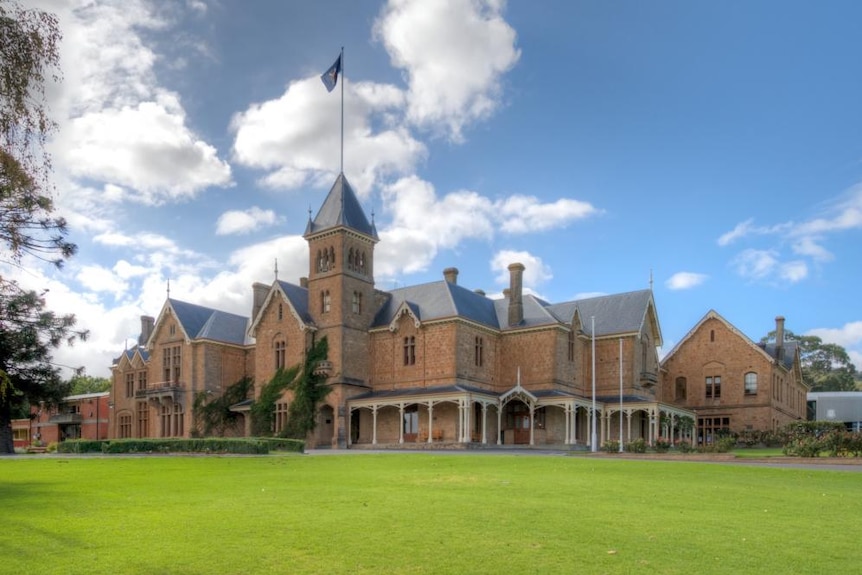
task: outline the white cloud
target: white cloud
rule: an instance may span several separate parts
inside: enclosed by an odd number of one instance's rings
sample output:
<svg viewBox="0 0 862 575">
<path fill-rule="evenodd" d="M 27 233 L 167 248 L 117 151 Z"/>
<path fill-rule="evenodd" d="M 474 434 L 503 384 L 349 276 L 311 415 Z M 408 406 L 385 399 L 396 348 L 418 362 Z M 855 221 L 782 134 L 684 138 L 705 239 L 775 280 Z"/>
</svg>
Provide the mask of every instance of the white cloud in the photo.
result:
<svg viewBox="0 0 862 575">
<path fill-rule="evenodd" d="M 64 37 L 60 48 L 62 62 L 74 62 L 63 66 L 64 82 L 51 87 L 51 110 L 62 128 L 50 145 L 58 170 L 72 179 L 85 178 L 97 184 L 83 191 L 93 194 L 99 186 L 103 186 L 99 200 L 114 203 L 130 201 L 154 204 L 185 199 L 210 186 L 231 184 L 231 166 L 219 159 L 216 149 L 196 135 L 189 125 L 179 97 L 159 84 L 153 68 L 160 56 L 142 39 L 145 32 L 167 29 L 172 24 L 159 16 L 152 4 L 135 0 L 94 2 L 78 0 L 69 4 L 49 4 L 47 8 L 58 13 Z M 62 202 L 63 213 L 70 219 L 84 220 L 87 212 L 79 213 L 71 201 Z M 134 189 L 135 193 L 127 193 L 122 187 Z M 109 212 L 109 206 L 102 206 L 102 213 Z M 94 203 L 85 196 L 82 203 Z"/>
<path fill-rule="evenodd" d="M 858 369 L 862 369 L 862 321 L 853 321 L 845 324 L 839 328 L 818 328 L 810 330 L 805 335 L 819 336 L 824 343 L 831 343 L 839 345 L 845 348 L 851 361 Z"/>
<path fill-rule="evenodd" d="M 812 236 L 807 236 L 801 238 L 793 244 L 792 248 L 794 253 L 803 256 L 807 256 L 816 261 L 826 262 L 833 259 L 834 255 L 821 245 L 819 243 L 819 238 Z"/>
<path fill-rule="evenodd" d="M 128 289 L 128 283 L 121 278 L 113 271 L 98 265 L 87 265 L 80 268 L 76 278 L 83 286 L 93 292 L 99 293 L 102 292 L 113 294 L 116 299 L 122 296 Z"/>
<path fill-rule="evenodd" d="M 442 134 L 457 142 L 463 140 L 463 129 L 471 123 L 488 117 L 500 106 L 501 76 L 516 64 L 521 52 L 515 47 L 516 33 L 502 17 L 504 2 L 497 0 L 436 0 L 432 2 L 410 2 L 406 0 L 390 0 L 375 23 L 374 33 L 389 53 L 392 65 L 404 71 L 409 87 L 407 117 L 415 125 Z"/>
<path fill-rule="evenodd" d="M 264 210 L 255 206 L 244 211 L 236 210 L 231 210 L 224 213 L 218 218 L 216 233 L 218 235 L 243 234 L 250 233 L 264 227 L 276 224 L 281 220 L 273 210 Z"/>
<path fill-rule="evenodd" d="M 733 263 L 738 274 L 744 278 L 753 279 L 763 279 L 769 277 L 778 265 L 777 254 L 774 250 L 762 250 L 748 249 L 738 254 Z"/>
<path fill-rule="evenodd" d="M 501 230 L 512 233 L 525 233 L 537 231 L 543 231 L 563 226 L 576 219 L 582 219 L 598 213 L 597 209 L 587 202 L 563 198 L 551 203 L 543 203 L 537 198 L 533 196 L 514 195 L 496 204 L 502 220 Z"/>
<path fill-rule="evenodd" d="M 340 98 L 334 94 L 328 95 L 319 78 L 316 76 L 292 82 L 278 99 L 252 105 L 232 119 L 231 128 L 235 133 L 233 152 L 236 161 L 244 165 L 269 171 L 260 182 L 270 188 L 296 188 L 310 183 L 320 187 L 332 184 L 339 167 L 340 131 Z M 401 114 L 404 103 L 403 93 L 395 87 L 381 84 L 348 82 L 345 89 L 344 168 L 357 193 L 365 197 L 385 176 L 409 174 L 427 153 L 424 144 L 414 139 L 407 129 L 392 120 Z"/>
<path fill-rule="evenodd" d="M 691 272 L 677 272 L 670 277 L 665 283 L 667 288 L 673 290 L 681 290 L 690 289 L 699 285 L 700 285 L 708 279 L 708 276 L 704 274 Z"/>
<path fill-rule="evenodd" d="M 790 262 L 786 262 L 781 264 L 779 273 L 781 278 L 790 282 L 795 283 L 806 278 L 808 274 L 808 265 L 803 261 L 792 261 Z"/>
<path fill-rule="evenodd" d="M 753 220 L 749 219 L 736 225 L 734 229 L 720 236 L 717 242 L 719 246 L 726 246 L 738 239 L 746 236 L 753 230 Z"/>
<path fill-rule="evenodd" d="M 509 264 L 520 263 L 524 265 L 523 282 L 524 287 L 532 289 L 553 278 L 552 270 L 543 263 L 541 258 L 526 251 L 501 250 L 492 257 L 490 264 L 491 270 L 497 272 L 496 281 L 501 284 L 508 285 L 510 280 Z"/>
</svg>

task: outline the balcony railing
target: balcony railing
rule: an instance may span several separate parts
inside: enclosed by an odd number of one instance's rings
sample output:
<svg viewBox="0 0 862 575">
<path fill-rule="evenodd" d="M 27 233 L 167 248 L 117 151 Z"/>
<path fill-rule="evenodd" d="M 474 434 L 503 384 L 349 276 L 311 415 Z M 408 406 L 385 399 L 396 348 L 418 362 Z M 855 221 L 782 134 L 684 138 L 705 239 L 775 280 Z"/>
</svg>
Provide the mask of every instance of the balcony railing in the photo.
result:
<svg viewBox="0 0 862 575">
<path fill-rule="evenodd" d="M 185 387 L 184 382 L 165 381 L 167 382 L 161 382 L 149 383 L 146 388 L 136 390 L 135 395 L 137 397 L 175 397 L 176 393 L 184 391 Z"/>
<path fill-rule="evenodd" d="M 83 419 L 82 415 L 79 413 L 61 413 L 53 415 L 49 418 L 49 423 L 60 424 L 78 424 L 82 423 Z"/>
</svg>

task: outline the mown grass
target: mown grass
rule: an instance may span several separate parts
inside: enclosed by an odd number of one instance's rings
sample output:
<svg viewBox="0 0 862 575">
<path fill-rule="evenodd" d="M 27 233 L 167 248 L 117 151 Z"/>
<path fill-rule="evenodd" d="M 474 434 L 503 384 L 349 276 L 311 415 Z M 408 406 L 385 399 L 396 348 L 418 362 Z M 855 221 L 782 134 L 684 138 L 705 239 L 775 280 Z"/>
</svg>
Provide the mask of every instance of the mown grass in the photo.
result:
<svg viewBox="0 0 862 575">
<path fill-rule="evenodd" d="M 858 543 L 862 530 L 862 475 L 854 472 L 765 468 L 690 462 L 640 461 L 557 456 L 417 454 L 365 454 L 360 455 L 229 457 L 22 457 L 0 460 L 0 502 L 4 523 L 0 540 L 1 572 L 15 573 L 523 573 L 834 573 L 858 570 Z"/>
</svg>

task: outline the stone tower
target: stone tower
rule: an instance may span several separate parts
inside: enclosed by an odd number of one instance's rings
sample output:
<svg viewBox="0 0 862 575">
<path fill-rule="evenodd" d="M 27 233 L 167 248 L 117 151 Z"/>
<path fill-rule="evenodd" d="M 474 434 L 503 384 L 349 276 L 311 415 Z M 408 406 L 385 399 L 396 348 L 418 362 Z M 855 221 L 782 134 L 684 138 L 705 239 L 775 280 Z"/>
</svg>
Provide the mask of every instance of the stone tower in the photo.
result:
<svg viewBox="0 0 862 575">
<path fill-rule="evenodd" d="M 369 221 L 343 172 L 338 177 L 314 219 L 309 221 L 304 236 L 309 245 L 308 311 L 317 329 L 315 338 L 327 337 L 328 343 L 327 384 L 333 388 L 325 402 L 333 409 L 333 445 L 344 446 L 346 442 L 345 413 L 347 398 L 367 389 L 369 370 L 369 341 L 368 330 L 374 318 L 374 247 L 379 239 L 373 223 Z"/>
</svg>

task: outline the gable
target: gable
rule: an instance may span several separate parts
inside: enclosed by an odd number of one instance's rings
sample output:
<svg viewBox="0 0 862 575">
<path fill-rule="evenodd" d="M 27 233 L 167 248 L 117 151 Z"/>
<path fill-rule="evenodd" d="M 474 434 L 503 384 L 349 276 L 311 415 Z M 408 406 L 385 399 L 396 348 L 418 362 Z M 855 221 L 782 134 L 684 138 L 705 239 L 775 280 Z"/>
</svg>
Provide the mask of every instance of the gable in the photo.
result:
<svg viewBox="0 0 862 575">
<path fill-rule="evenodd" d="M 664 366 L 672 361 L 679 354 L 684 354 L 693 342 L 701 338 L 713 340 L 712 331 L 718 328 L 735 340 L 736 344 L 770 362 L 772 358 L 766 351 L 754 342 L 714 310 L 710 310 L 676 345 L 665 357 L 660 364 Z"/>
</svg>

